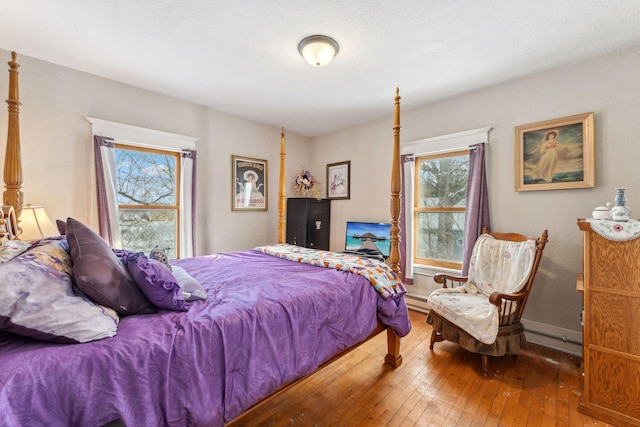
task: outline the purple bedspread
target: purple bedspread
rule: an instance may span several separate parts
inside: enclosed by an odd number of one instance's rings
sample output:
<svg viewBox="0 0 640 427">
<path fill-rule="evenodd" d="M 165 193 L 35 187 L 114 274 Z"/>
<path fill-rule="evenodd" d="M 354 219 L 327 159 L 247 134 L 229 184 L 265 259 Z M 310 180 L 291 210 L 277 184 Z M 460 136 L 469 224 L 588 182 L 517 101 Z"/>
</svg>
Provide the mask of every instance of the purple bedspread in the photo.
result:
<svg viewBox="0 0 640 427">
<path fill-rule="evenodd" d="M 195 302 L 188 312 L 163 312 L 156 314 L 122 317 L 116 337 L 83 344 L 47 344 L 4 334 L 0 334 L 0 426 L 98 426 L 120 419 L 128 426 L 219 426 L 229 421 L 283 384 L 311 372 L 339 352 L 366 338 L 376 326 L 376 308 L 380 319 L 402 336 L 409 332 L 410 325 L 403 297 L 384 301 L 362 276 L 332 269 L 310 266 L 252 251 L 242 251 L 181 260 L 176 262 L 201 282 L 208 295 L 208 300 Z"/>
</svg>

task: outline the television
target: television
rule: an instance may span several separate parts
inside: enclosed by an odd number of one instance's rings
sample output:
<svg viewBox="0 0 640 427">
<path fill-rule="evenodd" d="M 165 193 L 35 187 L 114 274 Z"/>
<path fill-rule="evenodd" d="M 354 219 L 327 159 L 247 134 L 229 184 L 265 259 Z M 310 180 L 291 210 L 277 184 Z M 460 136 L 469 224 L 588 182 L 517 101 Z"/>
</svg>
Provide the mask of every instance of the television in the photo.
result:
<svg viewBox="0 0 640 427">
<path fill-rule="evenodd" d="M 380 251 L 384 258 L 388 258 L 390 254 L 390 237 L 391 223 L 364 222 L 348 221 L 346 225 L 345 251 L 349 252 L 354 251 L 376 249 Z"/>
</svg>

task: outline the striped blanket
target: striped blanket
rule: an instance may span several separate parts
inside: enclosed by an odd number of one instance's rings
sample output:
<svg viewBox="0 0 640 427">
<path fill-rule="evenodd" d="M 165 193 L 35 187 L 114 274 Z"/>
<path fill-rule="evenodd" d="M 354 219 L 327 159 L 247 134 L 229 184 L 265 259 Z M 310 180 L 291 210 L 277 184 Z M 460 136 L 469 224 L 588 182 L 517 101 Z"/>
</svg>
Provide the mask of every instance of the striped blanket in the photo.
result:
<svg viewBox="0 0 640 427">
<path fill-rule="evenodd" d="M 333 268 L 337 270 L 346 271 L 364 276 L 381 296 L 386 299 L 404 294 L 406 289 L 394 271 L 381 261 L 360 257 L 353 255 L 313 249 L 287 244 L 276 244 L 253 248 L 256 250 L 277 257 L 321 267 Z"/>
</svg>

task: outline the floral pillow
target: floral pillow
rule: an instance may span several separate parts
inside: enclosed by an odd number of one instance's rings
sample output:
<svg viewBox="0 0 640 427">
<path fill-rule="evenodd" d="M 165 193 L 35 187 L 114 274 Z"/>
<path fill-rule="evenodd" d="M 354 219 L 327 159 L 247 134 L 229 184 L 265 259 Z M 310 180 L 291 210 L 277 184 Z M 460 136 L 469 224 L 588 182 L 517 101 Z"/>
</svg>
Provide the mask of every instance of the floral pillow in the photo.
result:
<svg viewBox="0 0 640 427">
<path fill-rule="evenodd" d="M 0 264 L 6 262 L 10 260 L 16 256 L 26 251 L 32 244 L 31 242 L 16 240 L 11 240 L 3 242 L 0 246 Z"/>
<path fill-rule="evenodd" d="M 116 335 L 119 318 L 114 311 L 75 294 L 72 287 L 72 264 L 66 240 L 62 239 L 42 240 L 27 251 L 0 265 L 0 277 L 4 278 L 0 291 L 0 330 L 6 331 L 40 340 L 58 343 L 81 343 L 110 337 Z"/>
</svg>

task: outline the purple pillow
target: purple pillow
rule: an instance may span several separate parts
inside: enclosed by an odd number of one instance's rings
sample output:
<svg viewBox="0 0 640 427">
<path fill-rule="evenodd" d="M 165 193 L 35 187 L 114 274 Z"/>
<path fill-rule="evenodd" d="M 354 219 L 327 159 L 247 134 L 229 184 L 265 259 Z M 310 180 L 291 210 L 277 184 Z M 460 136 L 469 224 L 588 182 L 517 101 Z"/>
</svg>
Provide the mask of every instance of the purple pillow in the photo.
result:
<svg viewBox="0 0 640 427">
<path fill-rule="evenodd" d="M 97 303 L 113 309 L 121 316 L 136 314 L 142 314 L 155 313 L 156 309 L 140 290 L 125 267 L 107 244 L 98 234 L 82 223 L 72 218 L 67 218 L 66 236 L 73 264 L 73 275 L 76 286 L 92 300 Z"/>
<path fill-rule="evenodd" d="M 129 257 L 127 264 L 128 269 L 131 275 L 140 289 L 152 303 L 159 308 L 177 311 L 187 311 L 191 304 L 185 301 L 180 287 L 176 279 L 168 268 L 162 263 L 154 259 L 150 259 L 146 256 L 139 253 L 137 257 Z"/>
<path fill-rule="evenodd" d="M 57 218 L 56 223 L 59 233 L 63 236 L 66 235 L 66 222 L 62 220 L 58 219 Z"/>
</svg>

